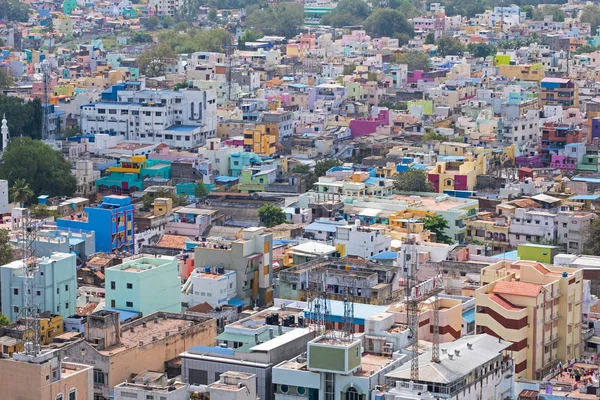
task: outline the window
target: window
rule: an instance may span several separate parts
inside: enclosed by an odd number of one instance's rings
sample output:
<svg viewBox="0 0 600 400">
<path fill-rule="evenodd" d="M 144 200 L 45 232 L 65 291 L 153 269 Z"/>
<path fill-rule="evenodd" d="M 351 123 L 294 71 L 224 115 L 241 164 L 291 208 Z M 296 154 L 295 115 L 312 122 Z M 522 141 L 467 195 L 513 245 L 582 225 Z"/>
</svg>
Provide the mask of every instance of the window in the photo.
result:
<svg viewBox="0 0 600 400">
<path fill-rule="evenodd" d="M 17 296 L 19 293 L 19 292 L 18 288 L 14 288 L 13 291 L 13 295 Z"/>
<path fill-rule="evenodd" d="M 69 285 L 65 285 L 65 291 L 68 291 L 69 289 Z"/>
<path fill-rule="evenodd" d="M 115 109 L 109 109 L 109 114 L 113 115 L 117 114 L 117 110 Z"/>
<path fill-rule="evenodd" d="M 131 289 L 133 288 L 133 284 L 131 283 L 127 283 L 126 287 L 128 288 L 126 289 Z"/>
<path fill-rule="evenodd" d="M 36 295 L 39 296 L 41 296 L 41 291 L 36 291 Z"/>
<path fill-rule="evenodd" d="M 126 303 L 126 307 L 131 307 L 129 308 L 133 307 L 133 302 L 131 302 L 127 301 Z"/>
<path fill-rule="evenodd" d="M 60 291 L 60 288 L 57 287 L 56 292 L 58 295 Z"/>
<path fill-rule="evenodd" d="M 57 313 L 60 313 L 60 305 L 58 305 L 57 308 Z"/>
<path fill-rule="evenodd" d="M 69 309 L 69 304 L 70 306 L 69 302 L 66 302 L 65 304 L 65 308 L 68 309 Z"/>
<path fill-rule="evenodd" d="M 18 313 L 19 311 L 19 307 L 15 306 L 13 306 L 13 311 L 14 313 Z"/>
<path fill-rule="evenodd" d="M 93 380 L 95 384 L 105 384 L 105 376 L 103 372 L 104 371 L 94 369 L 93 374 Z"/>
<path fill-rule="evenodd" d="M 76 390 L 77 389 L 73 388 L 69 391 L 69 395 L 68 400 L 75 400 L 77 399 Z"/>
<path fill-rule="evenodd" d="M 283 384 L 281 385 L 280 386 L 280 391 L 283 393 L 288 393 L 289 389 L 288 385 Z"/>
<path fill-rule="evenodd" d="M 63 400 L 63 395 L 64 394 L 60 393 L 56 395 L 55 400 Z"/>
<path fill-rule="evenodd" d="M 116 307 L 116 300 L 112 299 L 111 302 L 111 307 L 114 308 Z"/>
<path fill-rule="evenodd" d="M 111 281 L 111 290 L 115 290 L 116 288 L 116 283 L 115 281 Z"/>
</svg>

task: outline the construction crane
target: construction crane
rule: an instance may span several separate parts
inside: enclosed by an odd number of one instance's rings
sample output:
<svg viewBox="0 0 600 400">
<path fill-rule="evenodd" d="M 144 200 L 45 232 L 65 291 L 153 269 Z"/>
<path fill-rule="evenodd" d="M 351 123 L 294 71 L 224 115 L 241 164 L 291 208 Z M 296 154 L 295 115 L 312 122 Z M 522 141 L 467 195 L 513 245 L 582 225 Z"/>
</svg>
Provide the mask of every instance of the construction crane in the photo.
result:
<svg viewBox="0 0 600 400">
<path fill-rule="evenodd" d="M 411 362 L 411 380 L 416 383 L 419 379 L 418 342 L 419 316 L 420 306 L 423 302 L 433 297 L 433 327 L 432 362 L 440 362 L 439 333 L 439 294 L 442 290 L 442 286 L 441 274 L 435 277 L 418 284 L 418 253 L 409 228 L 408 242 L 402 246 L 400 253 L 400 265 L 403 269 L 404 274 L 406 278 L 406 297 L 407 325 L 410 331 L 412 357 Z"/>
</svg>

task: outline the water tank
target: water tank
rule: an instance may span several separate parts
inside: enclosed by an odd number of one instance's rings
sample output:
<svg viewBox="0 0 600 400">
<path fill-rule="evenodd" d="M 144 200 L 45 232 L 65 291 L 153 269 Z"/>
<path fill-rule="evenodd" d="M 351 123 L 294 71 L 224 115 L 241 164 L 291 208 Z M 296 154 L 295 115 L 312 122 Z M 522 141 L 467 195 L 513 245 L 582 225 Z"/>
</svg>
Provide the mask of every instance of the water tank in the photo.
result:
<svg viewBox="0 0 600 400">
<path fill-rule="evenodd" d="M 273 319 L 273 324 L 275 325 L 279 325 L 279 315 L 278 313 L 274 313 L 273 315 L 272 313 Z"/>
<path fill-rule="evenodd" d="M 224 274 L 225 272 L 225 268 L 223 267 L 218 267 L 218 274 Z"/>
<path fill-rule="evenodd" d="M 264 319 L 267 321 L 265 321 L 267 325 L 273 325 L 273 318 L 271 314 L 267 314 L 266 318 Z"/>
<path fill-rule="evenodd" d="M 209 273 L 211 272 L 211 268 L 208 266 L 209 267 L 205 267 L 204 270 L 205 273 Z"/>
<path fill-rule="evenodd" d="M 295 317 L 294 315 L 290 315 L 289 314 L 288 319 L 289 326 L 295 325 L 296 321 L 295 323 Z"/>
<path fill-rule="evenodd" d="M 290 326 L 289 321 L 287 318 L 283 318 L 282 323 L 282 324 L 284 327 L 288 327 Z"/>
<path fill-rule="evenodd" d="M 304 317 L 300 316 L 298 316 L 298 327 L 304 327 Z"/>
</svg>

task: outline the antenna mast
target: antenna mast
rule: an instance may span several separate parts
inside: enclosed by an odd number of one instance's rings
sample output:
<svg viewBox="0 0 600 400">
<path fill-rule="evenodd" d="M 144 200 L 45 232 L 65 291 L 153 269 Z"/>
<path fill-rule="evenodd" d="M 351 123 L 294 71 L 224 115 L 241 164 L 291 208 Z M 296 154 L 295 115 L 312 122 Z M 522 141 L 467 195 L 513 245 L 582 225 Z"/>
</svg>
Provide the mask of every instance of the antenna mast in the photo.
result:
<svg viewBox="0 0 600 400">
<path fill-rule="evenodd" d="M 25 330 L 24 335 L 25 341 L 25 353 L 28 355 L 37 356 L 40 352 L 39 310 L 38 306 L 35 303 L 35 289 L 34 274 L 38 267 L 37 258 L 34 256 L 35 252 L 35 245 L 37 232 L 35 227 L 32 222 L 30 210 L 24 209 L 22 215 L 22 236 L 23 253 L 22 270 L 24 282 L 23 289 L 23 306 L 21 314 L 21 318 L 25 320 Z"/>
<path fill-rule="evenodd" d="M 42 139 L 45 140 L 49 139 L 49 91 L 51 72 L 50 65 L 47 60 L 41 61 L 40 67 L 43 83 L 43 91 L 42 110 L 43 114 L 42 125 Z"/>
</svg>

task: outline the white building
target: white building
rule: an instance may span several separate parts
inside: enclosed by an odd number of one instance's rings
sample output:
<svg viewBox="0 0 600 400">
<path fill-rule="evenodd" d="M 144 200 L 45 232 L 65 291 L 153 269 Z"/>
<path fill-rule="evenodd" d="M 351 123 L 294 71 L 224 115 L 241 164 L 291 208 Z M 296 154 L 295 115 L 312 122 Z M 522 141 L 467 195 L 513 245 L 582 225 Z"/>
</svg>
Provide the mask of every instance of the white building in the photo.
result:
<svg viewBox="0 0 600 400">
<path fill-rule="evenodd" d="M 499 399 L 512 398 L 514 390 L 514 365 L 511 358 L 504 353 L 513 344 L 487 334 L 481 334 L 462 337 L 451 343 L 443 344 L 439 362 L 433 362 L 430 349 L 419 356 L 419 383 L 414 383 L 411 378 L 411 362 L 406 363 L 386 376 L 386 385 L 389 389 L 387 393 L 375 393 L 384 396 L 386 400 L 448 399 L 457 400 L 484 399 Z"/>
<path fill-rule="evenodd" d="M 518 25 L 522 22 L 524 22 L 526 13 L 521 13 L 519 6 L 514 5 L 506 7 L 494 7 L 494 10 L 489 14 L 488 23 L 488 27 L 495 27 L 499 24 L 503 24 L 504 28 Z"/>
<path fill-rule="evenodd" d="M 230 154 L 243 152 L 245 149 L 241 146 L 235 147 L 227 146 L 221 143 L 221 138 L 213 138 L 207 140 L 206 145 L 198 149 L 198 153 L 200 157 L 209 160 L 212 166 L 213 176 L 230 175 Z"/>
<path fill-rule="evenodd" d="M 220 380 L 207 386 L 211 399 L 224 400 L 257 400 L 256 374 L 240 372 L 228 371 L 220 375 Z"/>
<path fill-rule="evenodd" d="M 227 305 L 229 300 L 235 297 L 237 292 L 236 271 L 226 270 L 221 267 L 201 267 L 194 270 L 190 275 L 183 287 L 182 294 L 182 302 L 187 304 L 188 308 L 206 302 L 214 308 L 220 306 Z"/>
<path fill-rule="evenodd" d="M 385 235 L 383 228 L 376 228 L 360 226 L 360 221 L 357 220 L 355 225 L 337 226 L 336 236 L 334 242 L 337 246 L 342 245 L 345 249 L 345 255 L 350 256 L 355 256 L 367 259 L 375 255 L 389 250 L 391 246 L 391 238 Z"/>
<path fill-rule="evenodd" d="M 595 213 L 567 211 L 562 211 L 558 213 L 558 242 L 565 248 L 567 253 L 572 254 L 581 254 L 583 251 L 583 247 L 585 231 L 590 225 L 595 215 Z"/>
<path fill-rule="evenodd" d="M 4 214 L 9 212 L 9 188 L 8 181 L 4 180 L 0 180 L 0 214 Z"/>
<path fill-rule="evenodd" d="M 540 142 L 541 138 L 540 121 L 537 110 L 529 110 L 526 114 L 522 115 L 517 118 L 511 119 L 504 119 L 498 125 L 498 139 L 507 145 L 514 144 L 519 151 L 519 154 L 526 154 L 535 149 L 535 145 Z"/>
<path fill-rule="evenodd" d="M 547 244 L 556 239 L 556 227 L 557 215 L 545 211 L 531 210 L 519 208 L 515 210 L 515 214 L 511 221 L 509 229 L 509 242 L 511 246 L 516 246 L 519 244 L 531 242 L 543 244 Z"/>
<path fill-rule="evenodd" d="M 170 16 L 174 16 L 177 10 L 184 4 L 184 0 L 149 0 L 148 9 L 155 15 L 160 16 L 164 16 L 168 15 Z"/>
<path fill-rule="evenodd" d="M 89 160 L 77 160 L 75 164 L 75 168 L 73 171 L 75 177 L 77 181 L 76 195 L 86 197 L 90 196 L 96 192 L 95 181 L 101 177 L 100 171 L 94 169 L 93 161 Z M 0 194 L 1 192 L 1 180 L 0 182 Z"/>
<path fill-rule="evenodd" d="M 176 148 L 189 148 L 203 145 L 207 139 L 216 136 L 217 116 L 216 94 L 214 90 L 202 90 L 194 88 L 183 89 L 179 91 L 145 90 L 120 90 L 121 88 L 132 89 L 123 85 L 116 85 L 111 88 L 109 93 L 103 93 L 102 102 L 88 104 L 81 107 L 80 118 L 80 125 L 82 130 L 87 133 L 111 133 L 124 136 L 125 140 L 131 140 L 149 143 L 163 143 Z"/>
</svg>

